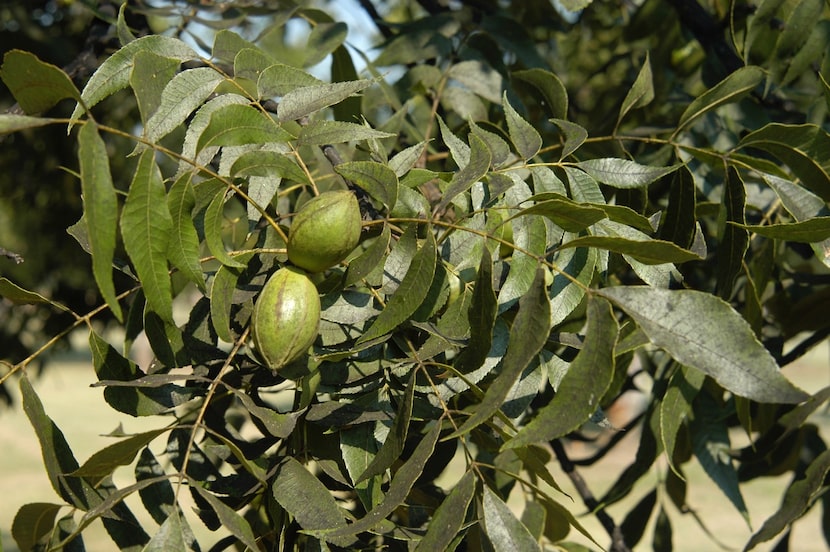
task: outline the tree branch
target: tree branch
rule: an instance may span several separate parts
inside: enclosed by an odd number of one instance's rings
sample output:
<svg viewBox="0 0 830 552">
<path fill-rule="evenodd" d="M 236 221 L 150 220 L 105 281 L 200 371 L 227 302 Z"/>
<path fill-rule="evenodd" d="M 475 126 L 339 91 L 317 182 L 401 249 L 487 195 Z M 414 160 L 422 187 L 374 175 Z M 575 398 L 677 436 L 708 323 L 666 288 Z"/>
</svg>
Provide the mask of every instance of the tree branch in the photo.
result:
<svg viewBox="0 0 830 552">
<path fill-rule="evenodd" d="M 621 529 L 614 521 L 605 509 L 601 506 L 588 487 L 585 481 L 576 469 L 575 465 L 569 458 L 561 441 L 557 439 L 550 442 L 557 460 L 574 485 L 587 508 L 594 513 L 613 541 L 610 548 L 611 552 L 631 552 L 630 548 L 626 545 Z"/>
</svg>

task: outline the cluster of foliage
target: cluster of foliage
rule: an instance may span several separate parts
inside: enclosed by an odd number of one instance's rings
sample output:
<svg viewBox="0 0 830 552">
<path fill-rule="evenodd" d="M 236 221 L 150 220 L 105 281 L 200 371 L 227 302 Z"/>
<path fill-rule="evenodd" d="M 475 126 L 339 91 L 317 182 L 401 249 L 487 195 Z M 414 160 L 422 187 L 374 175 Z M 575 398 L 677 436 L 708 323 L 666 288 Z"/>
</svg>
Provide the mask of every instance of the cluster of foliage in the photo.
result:
<svg viewBox="0 0 830 552">
<path fill-rule="evenodd" d="M 549 0 L 390 3 L 382 19 L 370 1 L 359 2 L 384 37 L 375 56 L 349 45 L 349 26 L 307 2 L 284 0 L 264 6 L 249 2 L 125 3 L 107 27 L 119 41 L 81 88 L 61 69 L 21 49 L 5 53 L 0 74 L 20 108 L 0 115 L 0 133 L 35 133 L 59 127 L 77 147 L 77 164 L 67 172 L 79 182 L 84 216 L 67 230 L 89 257 L 101 304 L 82 314 L 55 298 L 0 277 L 2 309 L 56 309 L 75 320 L 27 358 L 3 360 L 2 382 L 17 375 L 26 412 L 41 444 L 46 472 L 62 503 L 26 503 L 11 528 L 20 549 L 82 549 L 85 528 L 100 519 L 120 550 L 200 550 L 191 523 L 226 529 L 230 536 L 213 545 L 261 549 L 580 550 L 568 536 L 579 531 L 601 548 L 606 537 L 588 532 L 562 503 L 569 501 L 547 467 L 555 458 L 570 474 L 575 468 L 563 443 L 597 426 L 612 437 L 586 464 L 601 458 L 624 438 L 639 439 L 635 456 L 602 498 L 581 485 L 578 492 L 608 530 L 612 551 L 635 546 L 654 517 L 653 548 L 672 549 L 669 508 L 687 512 L 685 466 L 697 461 L 739 513 L 747 517 L 741 484 L 763 475 L 792 473 L 779 510 L 753 534 L 745 549 L 778 537 L 814 505 L 830 511 L 825 485 L 830 453 L 809 416 L 830 398 L 830 388 L 803 392 L 779 372 L 826 338 L 830 271 L 830 138 L 825 127 L 830 96 L 830 20 L 823 0 L 763 1 L 758 4 L 647 0 L 641 3 L 561 2 L 575 12 L 560 11 Z M 318 336 L 308 354 L 276 373 L 263 364 L 250 343 L 252 306 L 269 275 L 289 264 L 285 245 L 293 214 L 315 194 L 345 188 L 357 194 L 363 215 L 361 244 L 344 262 L 312 277 L 323 305 Z M 32 386 L 25 369 L 70 330 L 85 325 L 102 395 L 116 412 L 160 418 L 158 430 L 124 435 L 80 464 Z M 653 469 L 662 472 L 625 520 L 616 524 L 605 511 Z M 626 393 L 640 394 L 646 406 L 618 432 L 604 415 Z M 124 330 L 124 343 L 107 342 L 95 321 L 109 312 Z M 155 356 L 148 367 L 130 361 L 131 346 L 143 333 Z M 123 499 L 137 493 L 155 525 L 142 527 Z M 741 427 L 752 443 L 738 451 L 729 444 L 731 428 Z M 135 483 L 117 488 L 113 473 L 133 468 Z M 118 124 L 126 104 L 137 112 L 139 124 Z M 196 502 L 195 514 L 180 507 L 183 492 Z M 48 115 L 67 102 L 75 109 L 66 117 Z M 153 25 L 131 28 L 137 12 Z M 507 498 L 524 502 L 518 517 Z"/>
</svg>

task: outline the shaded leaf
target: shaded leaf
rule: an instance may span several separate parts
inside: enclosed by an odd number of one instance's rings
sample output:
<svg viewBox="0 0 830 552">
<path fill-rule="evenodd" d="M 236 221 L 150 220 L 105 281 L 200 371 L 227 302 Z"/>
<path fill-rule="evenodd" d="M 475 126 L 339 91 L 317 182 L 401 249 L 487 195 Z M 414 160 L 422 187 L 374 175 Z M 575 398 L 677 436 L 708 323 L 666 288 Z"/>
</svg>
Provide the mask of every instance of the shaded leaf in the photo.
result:
<svg viewBox="0 0 830 552">
<path fill-rule="evenodd" d="M 437 252 L 434 238 L 431 233 L 422 246 L 413 257 L 405 276 L 394 293 L 388 300 L 385 307 L 372 324 L 358 340 L 358 344 L 367 342 L 379 338 L 388 333 L 404 322 L 419 308 L 429 292 L 437 264 Z"/>
<path fill-rule="evenodd" d="M 502 78 L 500 73 L 490 66 L 479 60 L 467 60 L 456 63 L 449 68 L 447 72 L 447 76 L 461 83 L 470 90 L 479 96 L 494 103 L 500 103 L 502 95 Z"/>
<path fill-rule="evenodd" d="M 731 392 L 760 402 L 781 403 L 799 403 L 810 397 L 795 386 L 781 374 L 773 358 L 757 339 L 746 321 L 723 300 L 703 292 L 688 290 L 668 290 L 639 286 L 604 288 L 597 292 L 622 308 L 642 329 L 653 343 L 667 351 L 678 362 L 701 370 Z M 707 324 L 698 324 L 704 319 Z"/>
<path fill-rule="evenodd" d="M 197 490 L 198 495 L 205 499 L 217 515 L 223 527 L 247 547 L 252 550 L 258 550 L 257 539 L 248 521 L 210 492 L 197 485 L 193 485 L 189 488 Z"/>
<path fill-rule="evenodd" d="M 233 176 L 253 176 L 273 178 L 284 178 L 299 182 L 307 182 L 308 178 L 296 162 L 287 155 L 279 152 L 263 150 L 258 150 L 242 153 L 233 163 L 229 172 Z"/>
<path fill-rule="evenodd" d="M 0 77 L 25 113 L 34 114 L 45 112 L 62 100 L 68 98 L 79 100 L 80 94 L 69 76 L 62 70 L 56 66 L 43 62 L 31 53 L 19 50 L 10 50 L 4 54 L 3 63 L 0 69 Z"/>
<path fill-rule="evenodd" d="M 722 422 L 722 408 L 708 394 L 701 394 L 699 398 L 699 407 L 695 409 L 695 417 L 692 423 L 692 445 L 694 454 L 707 474 L 741 514 L 749 524 L 749 514 L 740 490 L 737 471 L 732 463 L 728 431 L 726 426 Z"/>
<path fill-rule="evenodd" d="M 435 423 L 429 431 L 415 448 L 413 453 L 400 467 L 396 472 L 392 480 L 381 504 L 369 512 L 362 518 L 344 527 L 322 529 L 313 533 L 328 541 L 336 543 L 339 539 L 373 529 L 379 524 L 405 501 L 417 479 L 421 476 L 427 461 L 432 455 L 441 430 L 441 423 Z"/>
<path fill-rule="evenodd" d="M 753 66 L 745 66 L 736 70 L 719 83 L 702 94 L 689 104 L 682 115 L 674 132 L 675 136 L 687 126 L 706 113 L 722 105 L 740 100 L 758 86 L 764 80 L 764 73 L 761 68 Z"/>
<path fill-rule="evenodd" d="M 790 485 L 785 494 L 781 505 L 777 511 L 764 522 L 762 526 L 750 539 L 744 548 L 745 551 L 751 550 L 761 543 L 770 540 L 781 532 L 802 516 L 818 497 L 825 485 L 825 479 L 830 469 L 830 451 L 825 450 L 814 459 L 807 468 L 803 478 L 799 478 Z"/>
<path fill-rule="evenodd" d="M 674 455 L 678 432 L 688 416 L 692 411 L 693 401 L 705 382 L 705 374 L 701 371 L 683 366 L 677 366 L 669 381 L 663 400 L 659 403 L 660 440 L 666 453 L 668 462 L 674 470 L 678 472 L 678 467 L 674 465 Z"/>
<path fill-rule="evenodd" d="M 465 192 L 471 188 L 474 183 L 482 179 L 488 172 L 491 162 L 491 156 L 490 151 L 484 141 L 474 134 L 469 135 L 470 149 L 470 156 L 469 161 L 462 169 L 455 173 L 443 194 L 442 199 L 435 208 L 435 212 L 440 212 L 446 209 L 455 197 Z"/>
<path fill-rule="evenodd" d="M 241 273 L 240 269 L 223 265 L 217 270 L 210 287 L 210 301 L 211 321 L 218 337 L 228 343 L 233 343 L 235 338 L 231 330 L 231 311 L 234 293 Z M 246 253 L 235 257 L 244 265 L 253 257 L 253 253 Z"/>
<path fill-rule="evenodd" d="M 352 182 L 383 203 L 389 211 L 393 209 L 397 200 L 398 184 L 398 177 L 392 169 L 385 165 L 372 161 L 354 161 L 341 163 L 334 167 L 335 172 Z"/>
<path fill-rule="evenodd" d="M 465 522 L 466 513 L 476 489 L 475 473 L 471 470 L 466 472 L 437 509 L 431 519 L 426 533 L 418 543 L 415 549 L 427 552 L 438 550 L 446 550 L 449 545 L 458 534 Z"/>
<path fill-rule="evenodd" d="M 672 242 L 683 248 L 689 249 L 693 241 L 695 232 L 695 190 L 694 177 L 687 166 L 682 166 L 672 176 L 671 188 L 668 198 L 668 206 L 662 218 L 662 222 L 658 231 L 659 239 Z"/>
<path fill-rule="evenodd" d="M 519 308 L 510 331 L 508 348 L 502 362 L 501 371 L 486 391 L 485 395 L 472 414 L 461 427 L 447 438 L 456 438 L 469 432 L 488 420 L 498 412 L 515 382 L 545 344 L 550 330 L 550 305 L 546 295 L 544 270 L 539 268 L 530 289 L 519 301 Z"/>
<path fill-rule="evenodd" d="M 187 540 L 188 535 L 184 528 L 180 514 L 178 510 L 173 510 L 167 518 L 161 525 L 156 533 L 142 550 L 142 552 L 161 552 L 182 551 L 188 549 Z"/>
<path fill-rule="evenodd" d="M 830 217 L 817 217 L 800 222 L 763 225 L 753 225 L 733 223 L 750 232 L 758 234 L 770 238 L 797 242 L 810 243 L 819 242 L 830 238 Z"/>
<path fill-rule="evenodd" d="M 615 363 L 614 348 L 619 330 L 618 325 L 609 304 L 605 301 L 592 298 L 588 303 L 586 332 L 582 348 L 570 365 L 554 396 L 548 404 L 540 408 L 533 419 L 504 445 L 508 448 L 515 448 L 538 442 L 546 442 L 565 435 L 577 429 L 597 411 L 599 404 L 613 378 Z"/>
<path fill-rule="evenodd" d="M 747 134 L 738 145 L 739 148 L 756 148 L 772 154 L 789 167 L 792 172 L 799 178 L 804 186 L 820 196 L 826 201 L 830 200 L 830 135 L 820 127 L 808 124 L 800 125 L 790 125 L 775 123 L 770 123 L 758 130 Z"/>
<path fill-rule="evenodd" d="M 417 371 L 413 370 L 406 388 L 404 395 L 387 436 L 379 450 L 365 470 L 354 483 L 357 484 L 374 476 L 382 474 L 397 460 L 403 451 L 409 427 L 412 412 Z"/>
<path fill-rule="evenodd" d="M 718 221 L 719 229 L 719 241 L 717 253 L 717 282 L 716 289 L 719 296 L 727 300 L 731 297 L 734 281 L 738 274 L 742 272 L 743 262 L 749 243 L 749 235 L 747 231 L 739 226 L 745 222 L 746 193 L 743 181 L 735 168 L 730 166 L 727 171 Z M 737 226 L 729 223 L 737 223 Z"/>
<path fill-rule="evenodd" d="M 25 504 L 19 508 L 12 521 L 11 534 L 20 550 L 26 551 L 35 550 L 38 543 L 53 530 L 55 518 L 63 505 L 39 502 Z"/>
<path fill-rule="evenodd" d="M 461 350 L 454 364 L 459 373 L 465 374 L 477 369 L 483 365 L 491 349 L 494 336 L 494 327 L 498 310 L 495 292 L 493 288 L 492 259 L 488 250 L 484 247 L 476 276 L 468 317 L 470 328 L 470 339 L 466 347 Z"/>
<path fill-rule="evenodd" d="M 347 269 L 344 286 L 347 287 L 352 286 L 366 277 L 382 263 L 387 254 L 391 237 L 391 230 L 388 225 L 384 225 L 382 232 L 359 256 L 351 260 Z"/>
<path fill-rule="evenodd" d="M 567 117 L 568 107 L 568 94 L 564 85 L 556 75 L 549 71 L 538 68 L 511 72 L 511 76 L 524 82 L 534 87 L 541 95 L 552 117 L 563 119 Z"/>
<path fill-rule="evenodd" d="M 28 304 L 47 303 L 63 311 L 72 312 L 69 308 L 59 303 L 53 301 L 35 292 L 24 289 L 4 277 L 0 277 L 0 297 L 3 297 L 16 304 Z"/>
<path fill-rule="evenodd" d="M 133 90 L 139 110 L 141 121 L 144 125 L 158 108 L 165 85 L 174 77 L 179 70 L 180 64 L 177 60 L 159 56 L 150 52 L 143 51 L 136 54 L 130 76 L 130 85 Z"/>
</svg>

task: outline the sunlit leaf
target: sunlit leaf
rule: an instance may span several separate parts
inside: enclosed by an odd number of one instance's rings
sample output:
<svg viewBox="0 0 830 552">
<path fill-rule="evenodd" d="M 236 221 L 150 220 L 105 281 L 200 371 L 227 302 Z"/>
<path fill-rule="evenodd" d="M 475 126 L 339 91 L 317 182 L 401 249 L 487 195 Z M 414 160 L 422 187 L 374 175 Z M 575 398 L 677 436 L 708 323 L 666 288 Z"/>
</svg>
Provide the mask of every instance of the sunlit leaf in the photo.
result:
<svg viewBox="0 0 830 552">
<path fill-rule="evenodd" d="M 141 156 L 126 200 L 121 218 L 121 231 L 126 249 L 138 274 L 149 306 L 163 319 L 172 321 L 172 294 L 167 262 L 168 245 L 173 229 L 173 222 L 167 204 L 166 192 L 159 169 L 155 162 L 153 151 L 147 150 Z"/>
<path fill-rule="evenodd" d="M 159 35 L 148 35 L 129 43 L 108 57 L 95 72 L 86 84 L 81 94 L 81 98 L 87 108 L 91 108 L 102 100 L 116 92 L 128 86 L 134 58 L 138 52 L 148 52 L 182 62 L 186 60 L 199 58 L 196 52 L 184 42 L 175 38 Z M 72 119 L 76 119 L 84 108 L 79 103 L 72 115 Z"/>
<path fill-rule="evenodd" d="M 95 453 L 80 467 L 70 475 L 89 478 L 98 481 L 112 474 L 116 468 L 131 464 L 138 453 L 158 436 L 169 430 L 163 428 L 134 435 L 104 448 Z"/>
<path fill-rule="evenodd" d="M 233 268 L 240 269 L 246 267 L 245 263 L 242 262 L 229 255 L 226 249 L 223 238 L 225 217 L 224 218 L 225 195 L 225 190 L 221 189 L 214 197 L 210 203 L 205 213 L 205 240 L 210 251 L 223 265 Z"/>
<path fill-rule="evenodd" d="M 612 158 L 602 158 L 598 159 L 591 159 L 577 163 L 577 166 L 600 182 L 618 188 L 638 188 L 647 186 L 653 182 L 678 169 L 680 165 L 665 167 L 657 167 L 644 165 L 626 159 Z"/>
<path fill-rule="evenodd" d="M 512 142 L 518 153 L 523 160 L 528 160 L 535 156 L 541 148 L 542 144 L 542 139 L 537 130 L 523 118 L 519 114 L 510 103 L 505 92 L 502 98 L 502 103 L 508 127 L 508 131 Z"/>
<path fill-rule="evenodd" d="M 435 208 L 435 212 L 440 212 L 447 208 L 452 201 L 457 196 L 465 192 L 471 188 L 473 184 L 483 178 L 489 169 L 491 162 L 491 157 L 490 150 L 482 140 L 473 134 L 469 136 L 470 146 L 470 155 L 469 162 L 459 171 L 455 173 L 443 194 L 442 199 Z"/>
<path fill-rule="evenodd" d="M 568 232 L 578 232 L 607 217 L 605 211 L 598 207 L 575 202 L 566 197 L 551 197 L 539 200 L 532 206 L 522 210 L 515 216 L 540 215 L 544 216 Z"/>
<path fill-rule="evenodd" d="M 172 220 L 172 229 L 169 238 L 167 254 L 169 261 L 202 291 L 206 290 L 204 275 L 199 259 L 199 240 L 193 220 L 193 210 L 195 206 L 195 196 L 191 182 L 191 173 L 185 173 L 171 186 L 167 194 L 167 204 Z"/>
<path fill-rule="evenodd" d="M 495 552 L 508 552 L 541 550 L 538 543 L 529 531 L 513 513 L 505 502 L 485 484 L 483 492 L 483 516 L 484 528 L 488 539 L 492 545 Z"/>
<path fill-rule="evenodd" d="M 363 80 L 313 85 L 295 89 L 285 94 L 279 104 L 277 111 L 278 120 L 282 122 L 296 120 L 346 99 L 370 86 L 374 81 L 367 79 Z"/>
<path fill-rule="evenodd" d="M 551 121 L 558 126 L 563 136 L 564 141 L 560 155 L 560 159 L 565 159 L 580 147 L 584 143 L 588 136 L 587 130 L 583 127 L 575 123 L 562 119 L 551 119 Z"/>
<path fill-rule="evenodd" d="M 688 290 L 668 290 L 639 286 L 604 288 L 598 292 L 620 307 L 639 325 L 654 344 L 664 349 L 680 363 L 701 370 L 731 392 L 760 402 L 783 403 L 798 403 L 807 399 L 808 395 L 796 387 L 781 374 L 775 360 L 757 339 L 746 321 L 723 300 L 703 292 Z"/>
<path fill-rule="evenodd" d="M 298 141 L 300 145 L 318 146 L 356 141 L 394 137 L 394 134 L 380 131 L 361 124 L 337 121 L 320 120 L 312 122 L 302 128 Z"/>
<path fill-rule="evenodd" d="M 209 123 L 199 136 L 196 146 L 196 153 L 209 147 L 222 146 L 232 146 L 250 144 L 275 143 L 285 142 L 293 138 L 281 125 L 266 115 L 252 107 L 247 105 L 231 103 L 220 107 L 211 113 Z"/>
<path fill-rule="evenodd" d="M 179 70 L 180 64 L 177 60 L 157 55 L 151 52 L 142 51 L 137 53 L 133 61 L 133 65 L 130 77 L 130 85 L 135 95 L 142 123 L 146 123 L 158 108 L 161 102 L 162 94 L 166 84 L 171 81 Z"/>
<path fill-rule="evenodd" d="M 646 264 L 681 263 L 696 260 L 701 260 L 697 254 L 691 251 L 680 248 L 675 243 L 658 240 L 634 240 L 621 237 L 603 236 L 583 236 L 560 244 L 559 249 L 564 249 L 576 247 L 595 247 L 630 256 Z"/>
<path fill-rule="evenodd" d="M 167 83 L 161 95 L 161 101 L 157 110 L 152 114 L 145 127 L 145 137 L 151 141 L 157 141 L 168 134 L 183 122 L 194 110 L 200 106 L 224 79 L 222 75 L 213 69 L 204 67 L 191 69 L 177 74 Z"/>
<path fill-rule="evenodd" d="M 116 234 L 118 222 L 117 199 L 111 176 L 107 148 L 94 124 L 88 122 L 82 126 L 78 136 L 79 145 L 78 154 L 79 158 L 84 209 L 84 215 L 89 230 L 88 237 L 92 257 L 93 273 L 97 284 L 107 304 L 117 318 L 122 320 L 122 312 L 116 296 L 112 272 L 112 266 L 116 243 Z"/>
</svg>

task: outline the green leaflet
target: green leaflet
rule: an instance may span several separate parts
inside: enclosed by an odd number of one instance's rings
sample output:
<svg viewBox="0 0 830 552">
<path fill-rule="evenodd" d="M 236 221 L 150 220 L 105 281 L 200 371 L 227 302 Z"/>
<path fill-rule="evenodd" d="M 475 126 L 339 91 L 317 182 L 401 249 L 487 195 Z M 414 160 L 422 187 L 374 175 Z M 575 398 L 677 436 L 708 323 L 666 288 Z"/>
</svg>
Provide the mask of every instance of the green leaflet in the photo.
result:
<svg viewBox="0 0 830 552">
<path fill-rule="evenodd" d="M 441 429 L 441 423 L 435 423 L 414 449 L 413 453 L 396 471 L 382 502 L 362 518 L 344 527 L 330 525 L 313 533 L 328 541 L 336 543 L 342 539 L 374 528 L 405 501 L 417 479 L 423 472 L 425 464 L 433 454 Z"/>
<path fill-rule="evenodd" d="M 453 174 L 452 179 L 444 192 L 441 200 L 435 208 L 434 212 L 441 212 L 446 209 L 455 197 L 465 192 L 471 188 L 473 184 L 483 178 L 490 168 L 491 160 L 491 156 L 490 151 L 484 141 L 474 134 L 469 135 L 470 149 L 470 157 L 469 162 L 460 170 Z"/>
<path fill-rule="evenodd" d="M 546 296 L 544 271 L 539 267 L 530 289 L 519 301 L 519 309 L 510 331 L 508 349 L 503 359 L 500 373 L 490 385 L 481 401 L 473 413 L 460 428 L 447 438 L 451 439 L 466 434 L 491 418 L 498 412 L 515 382 L 545 344 L 550 330 L 550 305 Z"/>
<path fill-rule="evenodd" d="M 722 422 L 723 408 L 706 393 L 699 396 L 691 431 L 693 452 L 708 476 L 712 479 L 749 524 L 749 514 L 740 490 L 737 471 L 732 463 L 729 438 L 726 426 Z"/>
<path fill-rule="evenodd" d="M 170 263 L 183 273 L 187 279 L 195 284 L 203 293 L 206 289 L 204 276 L 199 258 L 199 239 L 193 221 L 193 210 L 195 206 L 195 195 L 191 182 L 192 173 L 185 173 L 174 182 L 167 194 L 167 204 L 172 220 L 172 230 L 169 239 L 167 254 Z"/>
<path fill-rule="evenodd" d="M 42 61 L 33 54 L 19 50 L 11 50 L 5 53 L 0 71 L 0 77 L 9 89 L 20 106 L 26 114 L 36 114 L 45 112 L 62 100 L 68 98 L 79 100 L 80 94 L 69 76 L 60 68 Z"/>
<path fill-rule="evenodd" d="M 438 550 L 446 550 L 451 541 L 457 536 L 465 522 L 467 511 L 476 489 L 476 480 L 474 472 L 471 470 L 466 472 L 437 509 L 433 516 L 426 533 L 416 546 L 415 551 L 431 552 Z"/>
<path fill-rule="evenodd" d="M 654 265 L 669 263 L 679 263 L 701 259 L 696 253 L 682 248 L 671 242 L 659 240 L 639 240 L 613 236 L 582 236 L 563 243 L 559 246 L 560 250 L 577 247 L 595 247 L 630 256 L 645 264 Z"/>
<path fill-rule="evenodd" d="M 258 550 L 257 539 L 250 525 L 247 520 L 209 491 L 198 485 L 191 487 L 207 502 L 217 515 L 223 527 L 236 537 L 240 542 L 251 550 Z"/>
<path fill-rule="evenodd" d="M 717 294 L 727 301 L 731 296 L 734 282 L 737 275 L 741 273 L 745 254 L 749 245 L 749 233 L 739 226 L 745 222 L 746 193 L 744 183 L 736 169 L 730 166 L 727 171 L 724 186 L 723 196 L 718 219 L 718 229 L 719 241 L 717 253 L 718 268 L 717 273 Z"/>
<path fill-rule="evenodd" d="M 372 161 L 353 161 L 342 163 L 334 167 L 335 171 L 346 179 L 351 181 L 375 198 L 383 203 L 389 212 L 393 209 L 397 201 L 398 185 L 398 177 L 391 168 L 383 164 Z"/>
<path fill-rule="evenodd" d="M 60 509 L 64 508 L 64 505 L 41 502 L 25 504 L 18 510 L 14 517 L 11 528 L 11 534 L 20 550 L 35 550 L 39 541 L 53 531 L 55 519 Z"/>
<path fill-rule="evenodd" d="M 673 172 L 683 165 L 677 165 L 666 167 L 658 167 L 643 165 L 631 160 L 616 158 L 591 159 L 577 163 L 577 166 L 583 170 L 599 182 L 621 189 L 645 187 L 664 176 Z"/>
<path fill-rule="evenodd" d="M 510 138 L 515 148 L 521 159 L 526 161 L 534 157 L 542 147 L 543 141 L 537 130 L 523 118 L 519 114 L 510 103 L 506 91 L 502 97 L 502 105 L 504 110 Z"/>
<path fill-rule="evenodd" d="M 8 134 L 22 130 L 44 126 L 56 123 L 62 123 L 64 120 L 41 117 L 36 117 L 21 115 L 8 114 L 2 113 L 0 116 L 0 135 Z"/>
<path fill-rule="evenodd" d="M 683 366 L 677 366 L 669 381 L 665 395 L 659 406 L 659 418 L 660 440 L 666 453 L 667 459 L 672 469 L 679 474 L 679 468 L 675 466 L 674 455 L 678 432 L 688 416 L 692 411 L 692 405 L 705 380 L 705 374 L 701 371 Z"/>
<path fill-rule="evenodd" d="M 98 132 L 97 127 L 92 123 L 86 123 L 80 130 L 78 136 L 79 147 L 78 154 L 79 158 L 85 218 L 87 222 L 89 245 L 92 257 L 93 274 L 103 297 L 117 319 L 122 321 L 122 312 L 116 296 L 112 273 L 112 265 L 116 242 L 117 218 L 117 199 L 110 172 L 109 160 L 106 147 Z"/>
<path fill-rule="evenodd" d="M 779 509 L 765 521 L 761 528 L 752 536 L 743 551 L 751 550 L 761 543 L 771 539 L 787 528 L 792 523 L 801 517 L 818 497 L 819 494 L 824 487 L 824 481 L 830 469 L 830 451 L 825 450 L 814 459 L 808 467 L 803 478 L 793 482 L 787 490 Z"/>
<path fill-rule="evenodd" d="M 217 271 L 211 283 L 210 292 L 210 300 L 211 320 L 218 337 L 228 343 L 234 343 L 236 339 L 230 327 L 230 317 L 234 294 L 238 280 L 241 274 L 240 268 L 223 265 Z M 243 266 L 253 257 L 253 253 L 246 253 L 236 257 Z"/>
<path fill-rule="evenodd" d="M 84 108 L 91 108 L 102 100 L 128 85 L 134 57 L 140 52 L 149 52 L 160 56 L 182 61 L 199 58 L 197 54 L 190 46 L 178 39 L 159 35 L 148 35 L 129 43 L 106 59 L 87 82 L 81 94 L 83 105 L 79 102 L 71 117 L 74 121 L 79 117 Z"/>
<path fill-rule="evenodd" d="M 470 308 L 468 314 L 470 329 L 470 339 L 466 346 L 459 354 L 455 362 L 456 369 L 462 374 L 466 374 L 481 367 L 487 358 L 490 351 L 494 336 L 494 328 L 497 312 L 497 301 L 493 287 L 492 264 L 492 258 L 486 247 L 483 251 L 476 276 Z"/>
<path fill-rule="evenodd" d="M 539 68 L 526 69 L 528 70 L 515 71 L 511 73 L 512 77 L 520 80 L 534 87 L 544 99 L 551 116 L 563 119 L 567 117 L 568 107 L 568 94 L 564 85 L 558 77 L 552 72 Z"/>
<path fill-rule="evenodd" d="M 781 374 L 773 358 L 757 339 L 746 321 L 723 300 L 703 292 L 688 290 L 669 290 L 640 286 L 629 286 L 603 289 L 597 292 L 617 305 L 636 321 L 652 342 L 665 350 L 680 363 L 701 370 L 732 393 L 760 402 L 783 403 L 798 403 L 807 399 L 808 395 L 796 387 Z"/>
<path fill-rule="evenodd" d="M 91 455 L 87 461 L 70 475 L 91 479 L 97 483 L 104 478 L 110 476 L 116 468 L 131 464 L 139 452 L 158 436 L 168 431 L 167 427 L 133 435 L 106 447 Z"/>
<path fill-rule="evenodd" d="M 830 200 L 830 135 L 820 127 L 813 125 L 789 125 L 777 123 L 770 123 L 760 129 L 744 136 L 737 148 L 757 148 L 772 154 L 789 167 L 792 172 L 800 179 L 803 186 L 822 197 L 825 201 Z"/>
<path fill-rule="evenodd" d="M 205 101 L 219 84 L 224 80 L 223 76 L 213 69 L 201 67 L 187 70 L 177 74 L 167 83 L 162 92 L 159 105 L 146 124 L 144 132 L 147 139 L 154 142 L 165 136 L 185 121 L 187 117 Z"/>
<path fill-rule="evenodd" d="M 367 79 L 354 81 L 322 84 L 307 86 L 293 90 L 285 94 L 279 104 L 277 111 L 277 117 L 279 121 L 283 122 L 296 120 L 311 114 L 324 108 L 338 103 L 370 86 L 375 81 Z"/>
<path fill-rule="evenodd" d="M 360 124 L 337 121 L 319 120 L 310 123 L 302 128 L 298 140 L 298 145 L 318 146 L 364 140 L 395 137 L 395 134 L 379 131 Z"/>
<path fill-rule="evenodd" d="M 121 217 L 121 231 L 125 248 L 135 268 L 142 285 L 149 307 L 165 320 L 172 321 L 172 298 L 171 285 L 167 262 L 168 246 L 173 229 L 173 222 L 167 204 L 166 192 L 159 169 L 155 162 L 155 152 L 147 149 L 140 157 Z"/>
<path fill-rule="evenodd" d="M 646 51 L 646 56 L 642 66 L 634 82 L 625 97 L 620 108 L 616 124 L 615 129 L 619 128 L 620 124 L 624 118 L 631 110 L 648 105 L 654 98 L 654 94 L 653 77 L 652 73 L 649 53 Z"/>
<path fill-rule="evenodd" d="M 412 412 L 417 371 L 413 370 L 408 383 L 398 410 L 388 434 L 380 449 L 362 474 L 354 482 L 358 484 L 377 475 L 383 474 L 400 456 L 403 451 L 410 423 Z"/>
<path fill-rule="evenodd" d="M 286 511 L 294 517 L 302 528 L 307 531 L 330 530 L 346 527 L 346 519 L 328 489 L 301 464 L 293 458 L 288 457 L 280 464 L 272 486 L 274 497 Z M 331 537 L 331 542 L 341 546 L 348 546 L 353 540 L 346 535 L 339 538 Z"/>
<path fill-rule="evenodd" d="M 747 95 L 763 81 L 764 73 L 761 68 L 753 66 L 745 66 L 735 71 L 719 83 L 702 94 L 692 102 L 688 106 L 681 116 L 673 136 L 677 136 L 684 128 L 706 113 L 722 105 L 737 101 Z"/>
<path fill-rule="evenodd" d="M 577 429 L 596 412 L 600 401 L 613 378 L 615 362 L 614 357 L 614 350 L 619 329 L 609 304 L 604 300 L 592 297 L 588 303 L 587 324 L 583 346 L 561 381 L 555 395 L 549 404 L 539 409 L 536 417 L 505 444 L 505 448 L 515 448 L 539 442 L 546 442 L 565 435 Z"/>
<path fill-rule="evenodd" d="M 225 189 L 220 189 L 215 195 L 206 209 L 204 218 L 205 234 L 205 240 L 209 249 L 219 262 L 228 267 L 240 269 L 246 267 L 245 263 L 239 261 L 229 255 L 225 247 L 223 236 L 225 195 Z"/>
<path fill-rule="evenodd" d="M 551 121 L 558 126 L 564 138 L 564 141 L 560 155 L 560 160 L 565 159 L 574 152 L 584 143 L 588 136 L 587 130 L 579 125 L 563 119 L 551 119 Z"/>
<path fill-rule="evenodd" d="M 278 123 L 260 111 L 248 105 L 231 103 L 218 108 L 211 112 L 209 122 L 199 136 L 195 150 L 197 154 L 205 148 L 218 146 L 233 146 L 250 144 L 279 143 L 288 141 L 295 138 Z"/>
<path fill-rule="evenodd" d="M 431 233 L 413 257 L 405 276 L 398 287 L 388 301 L 385 307 L 372 324 L 357 341 L 357 345 L 377 339 L 389 333 L 405 321 L 419 308 L 429 292 L 435 272 L 437 261 L 437 252 L 434 238 Z"/>
<path fill-rule="evenodd" d="M 157 109 L 161 101 L 161 97 L 165 86 L 178 72 L 180 64 L 177 60 L 157 55 L 150 52 L 143 51 L 137 53 L 134 59 L 129 81 L 138 105 L 142 123 L 146 123 Z"/>
<path fill-rule="evenodd" d="M 506 503 L 485 484 L 483 490 L 483 521 L 486 534 L 495 552 L 537 551 L 541 550 L 538 543 L 527 528 L 513 513 Z"/>
</svg>

